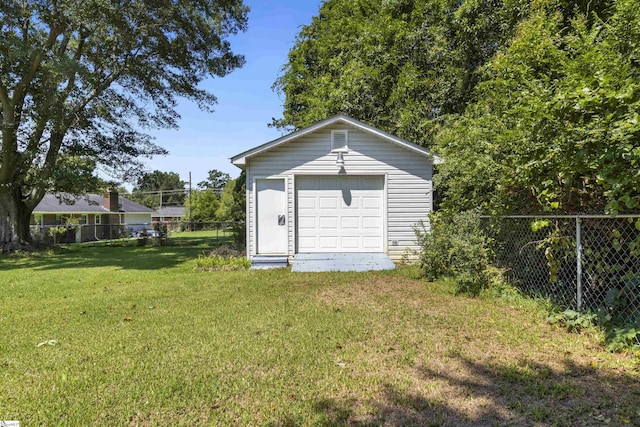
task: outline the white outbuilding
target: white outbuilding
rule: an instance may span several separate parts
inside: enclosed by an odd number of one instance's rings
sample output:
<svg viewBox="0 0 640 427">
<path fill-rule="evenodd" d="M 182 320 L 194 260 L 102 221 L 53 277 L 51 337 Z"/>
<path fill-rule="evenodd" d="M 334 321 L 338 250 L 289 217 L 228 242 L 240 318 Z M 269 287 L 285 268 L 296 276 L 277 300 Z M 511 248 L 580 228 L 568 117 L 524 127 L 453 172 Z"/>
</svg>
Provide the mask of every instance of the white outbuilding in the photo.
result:
<svg viewBox="0 0 640 427">
<path fill-rule="evenodd" d="M 364 260 L 383 256 L 397 262 L 406 254 L 419 249 L 414 228 L 422 220 L 428 225 L 428 215 L 433 207 L 432 194 L 432 166 L 440 160 L 426 149 L 343 115 L 339 115 L 243 152 L 231 158 L 232 163 L 246 171 L 247 254 L 255 267 L 279 266 L 297 262 L 310 254 L 318 260 L 346 254 L 356 256 L 344 258 L 348 263 L 359 257 Z"/>
</svg>

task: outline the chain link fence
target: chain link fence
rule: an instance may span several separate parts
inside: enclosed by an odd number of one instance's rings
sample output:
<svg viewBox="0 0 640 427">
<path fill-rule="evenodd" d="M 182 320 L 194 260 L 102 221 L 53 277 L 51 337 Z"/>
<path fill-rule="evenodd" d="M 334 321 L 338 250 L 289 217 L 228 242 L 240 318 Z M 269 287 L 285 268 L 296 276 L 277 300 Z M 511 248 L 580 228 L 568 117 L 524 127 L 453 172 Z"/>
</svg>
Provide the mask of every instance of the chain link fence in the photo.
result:
<svg viewBox="0 0 640 427">
<path fill-rule="evenodd" d="M 164 239 L 170 242 L 173 239 L 180 239 L 189 235 L 184 232 L 195 231 L 206 232 L 214 244 L 233 243 L 243 244 L 242 239 L 245 232 L 244 222 L 220 221 L 216 222 L 171 222 L 149 223 L 111 224 L 73 224 L 51 225 L 31 225 L 31 236 L 34 241 L 49 244 L 70 244 L 92 242 L 110 242 L 120 240 Z"/>
<path fill-rule="evenodd" d="M 505 270 L 505 274 L 510 283 L 530 295 L 547 298 L 561 307 L 581 311 L 589 311 L 606 315 L 614 325 L 640 328 L 640 215 L 621 215 L 615 218 L 602 215 L 583 215 L 579 216 L 507 216 L 497 219 L 485 218 L 487 229 L 495 241 L 496 264 Z"/>
</svg>

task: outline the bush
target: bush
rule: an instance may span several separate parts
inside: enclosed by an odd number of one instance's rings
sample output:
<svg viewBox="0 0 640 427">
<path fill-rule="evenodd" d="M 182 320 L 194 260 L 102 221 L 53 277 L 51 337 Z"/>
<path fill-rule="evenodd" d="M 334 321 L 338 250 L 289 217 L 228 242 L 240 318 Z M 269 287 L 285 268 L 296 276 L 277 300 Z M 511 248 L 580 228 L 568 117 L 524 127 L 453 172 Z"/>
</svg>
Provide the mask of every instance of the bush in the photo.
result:
<svg viewBox="0 0 640 427">
<path fill-rule="evenodd" d="M 452 215 L 440 212 L 429 214 L 430 230 L 426 230 L 424 223 L 415 229 L 421 247 L 420 256 L 420 267 L 424 276 L 429 280 L 435 280 L 442 277 L 451 277 L 456 285 L 456 293 L 465 293 L 476 295 L 490 284 L 489 260 L 491 256 L 490 245 L 491 241 L 481 229 L 479 216 L 471 211 Z"/>
</svg>

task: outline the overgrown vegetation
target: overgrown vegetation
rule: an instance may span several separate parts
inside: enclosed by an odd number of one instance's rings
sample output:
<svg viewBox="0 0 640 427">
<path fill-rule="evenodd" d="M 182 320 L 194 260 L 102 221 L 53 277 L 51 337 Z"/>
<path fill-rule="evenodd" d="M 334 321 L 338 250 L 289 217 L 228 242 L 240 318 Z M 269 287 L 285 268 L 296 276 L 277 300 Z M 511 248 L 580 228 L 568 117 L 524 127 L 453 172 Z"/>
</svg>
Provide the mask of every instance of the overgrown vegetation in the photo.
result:
<svg viewBox="0 0 640 427">
<path fill-rule="evenodd" d="M 450 277 L 455 282 L 458 293 L 467 293 L 473 295 L 478 295 L 480 291 L 488 286 L 490 279 L 489 273 L 491 256 L 490 240 L 480 227 L 480 220 L 478 214 L 473 212 L 468 212 L 457 214 L 448 214 L 443 212 L 430 214 L 429 219 L 430 228 L 428 231 L 423 224 L 415 230 L 421 247 L 420 256 L 420 267 L 425 277 L 430 280 L 435 280 L 445 277 Z"/>
<path fill-rule="evenodd" d="M 609 311 L 601 308 L 595 311 L 588 310 L 580 312 L 574 310 L 554 311 L 548 316 L 547 320 L 552 324 L 557 324 L 564 327 L 571 332 L 581 332 L 588 329 L 598 329 L 602 331 L 605 336 L 605 342 L 606 348 L 610 351 L 640 351 L 640 326 L 621 322 L 617 323 L 613 321 Z"/>
<path fill-rule="evenodd" d="M 248 269 L 251 265 L 250 261 L 244 256 L 244 251 L 227 245 L 223 245 L 208 253 L 200 254 L 196 260 L 196 269 L 206 271 L 235 271 Z"/>
<path fill-rule="evenodd" d="M 465 0 L 381 2 L 370 0 L 326 0 L 309 26 L 303 26 L 275 88 L 285 95 L 283 117 L 273 123 L 279 127 L 300 128 L 341 112 L 431 149 L 445 160 L 434 179 L 442 200 L 441 207 L 454 212 L 477 209 L 486 214 L 506 214 L 548 211 L 614 213 L 639 209 L 640 121 L 640 16 L 636 0 L 604 0 L 582 1 L 550 0 L 489 1 Z"/>
</svg>

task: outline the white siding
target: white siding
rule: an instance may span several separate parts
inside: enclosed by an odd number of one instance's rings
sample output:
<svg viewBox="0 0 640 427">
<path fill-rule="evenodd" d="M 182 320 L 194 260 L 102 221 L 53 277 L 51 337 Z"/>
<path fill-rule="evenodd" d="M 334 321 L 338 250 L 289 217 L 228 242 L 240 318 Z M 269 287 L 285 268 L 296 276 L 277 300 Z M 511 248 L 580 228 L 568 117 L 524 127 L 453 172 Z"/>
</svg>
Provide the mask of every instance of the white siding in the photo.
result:
<svg viewBox="0 0 640 427">
<path fill-rule="evenodd" d="M 432 165 L 428 158 L 380 137 L 347 125 L 335 124 L 296 139 L 258 155 L 248 158 L 246 167 L 247 181 L 248 254 L 252 255 L 256 254 L 255 242 L 255 178 L 282 177 L 287 178 L 288 204 L 287 220 L 289 232 L 289 242 L 288 255 L 293 256 L 296 250 L 295 233 L 295 175 L 337 175 L 339 170 L 336 166 L 336 153 L 331 153 L 331 130 L 348 129 L 349 152 L 344 154 L 344 172 L 348 175 L 385 175 L 386 209 L 387 224 L 385 244 L 387 252 L 394 261 L 399 261 L 407 250 L 417 250 L 418 248 L 413 228 L 420 220 L 427 221 L 427 215 L 432 207 Z"/>
<path fill-rule="evenodd" d="M 151 225 L 151 213 L 125 213 L 123 220 L 125 224 L 136 225 L 143 224 L 147 225 Z"/>
</svg>

